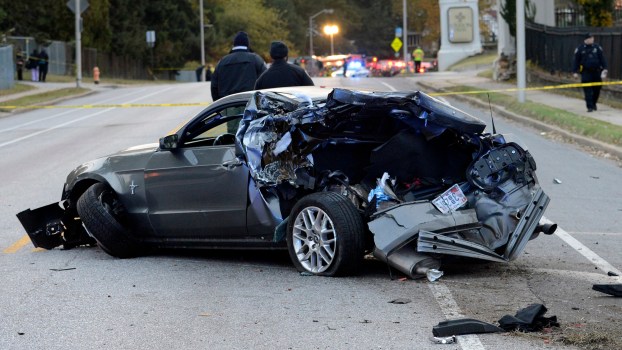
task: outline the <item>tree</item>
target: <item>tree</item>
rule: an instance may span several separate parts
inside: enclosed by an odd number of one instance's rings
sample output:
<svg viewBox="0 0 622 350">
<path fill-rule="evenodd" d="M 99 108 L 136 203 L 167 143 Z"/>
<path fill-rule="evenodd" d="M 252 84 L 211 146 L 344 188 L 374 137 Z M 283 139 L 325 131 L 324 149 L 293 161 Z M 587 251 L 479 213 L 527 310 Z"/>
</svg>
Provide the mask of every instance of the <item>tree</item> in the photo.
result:
<svg viewBox="0 0 622 350">
<path fill-rule="evenodd" d="M 596 27 L 611 27 L 613 24 L 612 12 L 614 7 L 614 0 L 578 0 L 579 5 L 583 7 L 585 14 L 586 18 L 586 22 L 591 26 Z"/>
<path fill-rule="evenodd" d="M 289 33 L 286 22 L 281 19 L 279 10 L 264 6 L 262 0 L 239 0 L 235 1 L 215 0 L 207 3 L 209 22 L 214 24 L 214 35 L 213 40 L 207 48 L 209 56 L 219 58 L 228 53 L 232 46 L 232 41 L 237 31 L 246 31 L 249 35 L 251 48 L 265 59 L 269 58 L 268 52 L 271 40 L 281 40 L 288 42 Z"/>
<path fill-rule="evenodd" d="M 516 37 L 516 0 L 505 0 L 501 7 L 500 13 L 502 17 L 508 25 L 510 34 L 512 37 Z M 536 13 L 536 9 L 535 5 L 530 2 L 530 0 L 525 0 L 525 17 L 529 20 L 533 21 L 535 17 Z"/>
</svg>

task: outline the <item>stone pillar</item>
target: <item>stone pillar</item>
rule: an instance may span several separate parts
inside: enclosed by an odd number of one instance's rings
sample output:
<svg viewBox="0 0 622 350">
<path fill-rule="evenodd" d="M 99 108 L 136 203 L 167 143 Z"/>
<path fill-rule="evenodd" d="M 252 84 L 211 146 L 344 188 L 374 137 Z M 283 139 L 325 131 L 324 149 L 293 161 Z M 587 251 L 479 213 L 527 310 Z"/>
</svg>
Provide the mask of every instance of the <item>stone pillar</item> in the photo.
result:
<svg viewBox="0 0 622 350">
<path fill-rule="evenodd" d="M 514 0 L 497 0 L 497 17 L 499 29 L 498 38 L 498 55 L 513 56 L 516 54 L 515 43 L 515 39 L 511 36 L 508 25 L 501 15 L 502 5 L 507 1 L 516 1 Z"/>
<path fill-rule="evenodd" d="M 439 71 L 447 70 L 450 66 L 465 58 L 482 52 L 479 25 L 479 13 L 477 0 L 440 0 L 441 34 L 441 47 L 438 53 L 438 63 Z"/>
</svg>

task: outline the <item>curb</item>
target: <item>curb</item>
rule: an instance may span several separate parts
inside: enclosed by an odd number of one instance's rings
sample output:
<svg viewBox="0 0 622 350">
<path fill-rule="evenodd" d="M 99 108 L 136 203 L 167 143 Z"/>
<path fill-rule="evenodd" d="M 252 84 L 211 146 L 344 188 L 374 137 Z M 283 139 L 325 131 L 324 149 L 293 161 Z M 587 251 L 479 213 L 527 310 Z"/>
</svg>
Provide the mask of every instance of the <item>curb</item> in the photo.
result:
<svg viewBox="0 0 622 350">
<path fill-rule="evenodd" d="M 491 109 L 496 113 L 504 117 L 521 123 L 542 131 L 549 132 L 553 132 L 559 134 L 563 137 L 569 139 L 582 146 L 597 149 L 609 154 L 619 159 L 622 159 L 622 148 L 614 145 L 609 144 L 567 131 L 556 126 L 550 125 L 528 117 L 517 114 L 507 110 L 503 107 L 495 106 L 491 106 L 484 102 L 471 97 L 459 95 L 453 95 L 452 98 L 471 104 L 484 109 Z M 446 90 L 432 86 L 424 82 L 418 82 L 418 84 L 425 88 L 435 92 L 446 92 Z"/>
</svg>

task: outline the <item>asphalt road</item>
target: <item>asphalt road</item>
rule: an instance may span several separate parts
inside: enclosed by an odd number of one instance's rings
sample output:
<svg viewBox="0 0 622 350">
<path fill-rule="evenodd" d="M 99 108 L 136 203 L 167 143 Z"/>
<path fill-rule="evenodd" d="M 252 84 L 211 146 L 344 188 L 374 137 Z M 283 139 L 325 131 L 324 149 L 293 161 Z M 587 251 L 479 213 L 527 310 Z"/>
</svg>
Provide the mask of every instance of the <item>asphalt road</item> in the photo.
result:
<svg viewBox="0 0 622 350">
<path fill-rule="evenodd" d="M 125 260 L 113 259 L 97 248 L 42 251 L 33 249 L 14 214 L 22 210 L 46 205 L 59 199 L 66 174 L 80 163 L 134 145 L 153 142 L 199 111 L 202 107 L 147 107 L 131 108 L 38 110 L 0 118 L 0 279 L 0 349 L 190 349 L 223 348 L 256 349 L 425 349 L 441 346 L 431 343 L 432 327 L 442 320 L 464 316 L 492 323 L 532 303 L 543 303 L 549 310 L 546 316 L 556 315 L 563 328 L 550 334 L 490 334 L 459 337 L 459 344 L 443 345 L 444 349 L 506 349 L 574 348 L 554 341 L 572 334 L 620 338 L 622 326 L 622 301 L 591 290 L 593 283 L 622 283 L 621 278 L 607 277 L 607 269 L 619 272 L 622 266 L 620 220 L 622 208 L 621 169 L 615 164 L 551 137 L 498 118 L 494 120 L 498 131 L 515 134 L 526 143 L 537 162 L 540 182 L 552 201 L 545 216 L 560 225 L 560 233 L 531 240 L 521 258 L 507 265 L 466 261 L 444 264 L 445 275 L 437 282 L 392 280 L 384 264 L 367 259 L 361 276 L 346 278 L 305 277 L 298 274 L 283 252 L 162 251 L 152 256 Z M 65 102 L 70 105 L 105 103 L 188 103 L 209 101 L 209 86 L 192 83 L 116 89 Z M 315 84 L 383 90 L 415 89 L 417 79 L 317 79 Z M 491 114 L 458 103 L 454 104 L 489 122 Z M 389 303 L 398 298 L 410 299 L 408 304 Z M 442 79 L 442 74 L 428 74 L 424 79 Z"/>
</svg>

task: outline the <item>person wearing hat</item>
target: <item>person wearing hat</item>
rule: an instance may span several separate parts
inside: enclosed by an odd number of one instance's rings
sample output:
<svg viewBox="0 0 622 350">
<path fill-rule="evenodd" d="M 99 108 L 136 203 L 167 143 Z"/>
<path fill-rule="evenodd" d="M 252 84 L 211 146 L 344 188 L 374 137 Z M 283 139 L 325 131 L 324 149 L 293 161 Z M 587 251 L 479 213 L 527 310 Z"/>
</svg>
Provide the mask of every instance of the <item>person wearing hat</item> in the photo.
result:
<svg viewBox="0 0 622 350">
<path fill-rule="evenodd" d="M 252 52 L 250 48 L 250 41 L 246 32 L 240 31 L 236 35 L 233 41 L 233 47 L 229 54 L 225 56 L 220 60 L 211 76 L 211 92 L 213 101 L 232 94 L 240 92 L 253 90 L 256 80 L 266 69 L 266 65 L 263 59 L 258 55 Z"/>
<path fill-rule="evenodd" d="M 607 65 L 603 54 L 603 50 L 601 46 L 594 43 L 594 36 L 590 33 L 584 34 L 584 43 L 577 47 L 574 52 L 573 74 L 576 79 L 581 73 L 581 83 L 600 83 L 607 76 Z M 601 84 L 596 86 L 585 86 L 583 87 L 587 111 L 592 112 L 597 110 L 597 103 L 601 88 Z"/>
<path fill-rule="evenodd" d="M 304 69 L 296 65 L 287 63 L 288 53 L 288 48 L 286 44 L 280 41 L 272 41 L 270 48 L 270 55 L 273 61 L 272 65 L 258 79 L 255 84 L 255 89 L 263 89 L 280 87 L 299 86 L 313 86 L 314 83 Z"/>
</svg>

